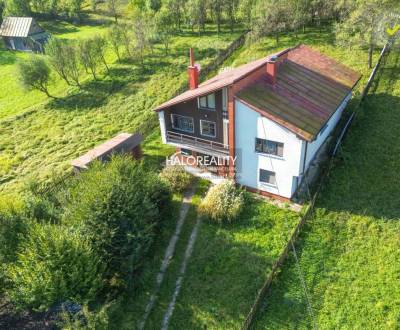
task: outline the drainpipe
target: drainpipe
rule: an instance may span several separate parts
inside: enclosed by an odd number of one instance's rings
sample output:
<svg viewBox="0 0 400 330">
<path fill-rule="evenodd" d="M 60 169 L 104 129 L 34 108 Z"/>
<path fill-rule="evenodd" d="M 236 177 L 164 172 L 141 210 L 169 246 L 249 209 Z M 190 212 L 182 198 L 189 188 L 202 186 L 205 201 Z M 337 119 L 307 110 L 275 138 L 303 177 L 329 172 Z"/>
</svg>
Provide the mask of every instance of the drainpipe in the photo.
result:
<svg viewBox="0 0 400 330">
<path fill-rule="evenodd" d="M 306 145 L 305 143 L 305 148 L 303 162 L 302 176 L 305 176 L 305 170 L 307 157 L 308 141 L 305 141 Z"/>
</svg>

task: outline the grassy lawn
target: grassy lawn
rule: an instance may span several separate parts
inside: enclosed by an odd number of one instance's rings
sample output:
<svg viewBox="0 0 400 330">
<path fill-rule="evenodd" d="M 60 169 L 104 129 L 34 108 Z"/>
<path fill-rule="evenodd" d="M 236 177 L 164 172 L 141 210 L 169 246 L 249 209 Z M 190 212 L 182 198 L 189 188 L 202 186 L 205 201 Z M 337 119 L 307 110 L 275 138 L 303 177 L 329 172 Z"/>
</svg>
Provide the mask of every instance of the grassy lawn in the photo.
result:
<svg viewBox="0 0 400 330">
<path fill-rule="evenodd" d="M 190 261 L 183 280 L 183 285 L 170 322 L 170 329 L 235 329 L 240 327 L 266 275 L 287 241 L 290 232 L 299 220 L 299 215 L 291 211 L 275 207 L 262 200 L 251 198 L 249 193 L 247 204 L 243 214 L 235 224 L 222 226 L 204 221 L 201 225 Z M 146 324 L 146 329 L 159 329 L 163 318 L 171 299 L 188 240 L 197 218 L 196 208 L 208 187 L 208 182 L 199 181 L 197 191 L 176 248 L 176 254 L 172 260 L 160 291 L 158 300 Z M 145 266 L 143 281 L 130 301 L 122 303 L 125 307 L 118 310 L 112 321 L 113 328 L 132 329 L 142 317 L 147 302 L 154 289 L 155 277 L 165 250 L 157 251 L 153 261 Z M 168 242 L 163 235 L 161 241 L 165 248 Z"/>
<path fill-rule="evenodd" d="M 209 26 L 206 33 L 201 35 L 185 31 L 173 38 L 170 53 L 166 56 L 161 45 L 155 46 L 154 55 L 147 57 L 144 68 L 137 61 L 114 62 L 111 66 L 110 75 L 99 82 L 88 79 L 84 82 L 85 92 L 78 95 L 73 91 L 61 100 L 44 102 L 43 96 L 34 92 L 26 93 L 19 89 L 12 72 L 16 68 L 12 59 L 5 69 L 2 65 L 0 70 L 7 70 L 9 86 L 13 86 L 10 93 L 1 94 L 0 103 L 8 105 L 0 111 L 5 117 L 23 112 L 21 107 L 36 104 L 35 111 L 30 111 L 21 116 L 4 118 L 0 123 L 0 191 L 4 193 L 20 191 L 29 180 L 33 178 L 45 181 L 55 174 L 65 173 L 70 167 L 70 161 L 90 148 L 122 131 L 150 133 L 157 124 L 157 119 L 152 110 L 155 106 L 170 98 L 185 81 L 189 47 L 194 47 L 199 61 L 202 65 L 209 63 L 217 54 L 219 50 L 225 49 L 240 33 L 239 31 L 232 34 L 226 29 L 218 36 L 214 28 Z M 80 26 L 73 29 L 68 25 L 59 29 L 66 38 L 70 34 L 82 32 L 83 35 L 89 35 L 94 29 L 99 32 L 98 27 L 86 27 Z M 26 56 L 26 55 L 0 51 L 0 55 Z M 65 86 L 60 85 L 63 92 L 60 96 L 65 95 Z"/>
<path fill-rule="evenodd" d="M 22 89 L 16 77 L 17 71 L 16 64 L 18 60 L 27 58 L 31 54 L 20 52 L 10 51 L 2 47 L 0 40 L 0 76 L 2 79 L 2 87 L 0 90 L 0 121 L 22 113 L 30 109 L 35 109 L 35 107 L 40 107 L 43 103 L 47 102 L 47 98 L 44 94 L 37 91 L 26 91 Z M 95 35 L 104 33 L 107 28 L 107 24 L 99 25 L 95 19 L 91 19 L 86 23 L 91 25 L 76 25 L 63 21 L 39 21 L 40 25 L 53 36 L 64 39 L 73 40 L 91 37 Z M 54 74 L 50 88 L 51 92 L 56 95 L 65 95 L 68 85 Z M 115 57 L 111 52 L 108 56 L 110 62 L 115 61 Z"/>
<path fill-rule="evenodd" d="M 399 204 L 400 186 L 400 134 L 400 82 L 398 78 L 400 72 L 399 49 L 395 48 L 390 55 L 376 93 L 368 96 L 347 137 L 335 166 L 317 204 L 317 215 L 304 227 L 299 244 L 300 263 L 309 291 L 318 329 L 398 329 L 400 325 L 400 218 Z M 293 328 L 311 328 L 311 321 L 306 308 L 306 304 L 294 261 L 292 256 L 287 262 L 266 301 L 255 328 L 260 329 Z"/>
</svg>

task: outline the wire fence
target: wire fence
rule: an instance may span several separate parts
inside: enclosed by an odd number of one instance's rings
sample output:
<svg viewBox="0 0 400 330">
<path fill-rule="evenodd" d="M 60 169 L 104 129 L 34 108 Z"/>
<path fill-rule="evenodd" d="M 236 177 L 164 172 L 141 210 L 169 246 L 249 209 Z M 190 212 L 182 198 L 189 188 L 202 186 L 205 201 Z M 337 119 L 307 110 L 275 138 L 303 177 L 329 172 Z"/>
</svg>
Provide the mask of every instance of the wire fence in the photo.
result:
<svg viewBox="0 0 400 330">
<path fill-rule="evenodd" d="M 310 201 L 306 211 L 293 231 L 288 241 L 280 255 L 274 263 L 257 295 L 253 304 L 242 326 L 242 330 L 250 330 L 256 319 L 259 309 L 265 298 L 270 288 L 273 281 L 276 277 L 282 265 L 283 265 L 291 250 L 295 253 L 295 244 L 301 230 L 305 223 L 312 215 L 314 211 L 315 203 L 319 195 L 319 193 L 329 174 L 333 166 L 333 162 L 338 150 L 342 144 L 344 138 L 350 127 L 366 96 L 375 83 L 376 76 L 384 66 L 385 60 L 390 51 L 395 40 L 390 40 L 385 44 L 366 84 L 364 87 L 357 105 L 347 121 L 334 144 L 334 148 L 329 154 L 330 156 L 328 160 L 329 165 L 325 168 L 325 172 L 323 172 L 317 185 L 313 196 L 310 195 Z M 312 317 L 313 311 L 310 311 Z M 372 90 L 375 91 L 376 87 Z"/>
</svg>

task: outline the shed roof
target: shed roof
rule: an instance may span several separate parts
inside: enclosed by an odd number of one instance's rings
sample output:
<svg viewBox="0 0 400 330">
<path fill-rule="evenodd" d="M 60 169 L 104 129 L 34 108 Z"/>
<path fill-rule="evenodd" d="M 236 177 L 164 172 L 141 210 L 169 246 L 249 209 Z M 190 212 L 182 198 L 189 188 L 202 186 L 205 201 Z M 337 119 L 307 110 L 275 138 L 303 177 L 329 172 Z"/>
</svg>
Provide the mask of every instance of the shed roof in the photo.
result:
<svg viewBox="0 0 400 330">
<path fill-rule="evenodd" d="M 27 37 L 31 34 L 40 33 L 44 31 L 35 21 L 32 17 L 5 17 L 1 25 L 0 31 L 0 35 L 4 37 Z"/>
<path fill-rule="evenodd" d="M 248 104 L 274 117 L 279 122 L 306 140 L 313 140 L 346 97 L 361 77 L 358 73 L 306 46 L 302 45 L 288 52 L 288 58 L 279 66 L 276 83 L 272 86 L 266 75 L 238 93 L 236 97 Z"/>
<path fill-rule="evenodd" d="M 140 144 L 142 140 L 142 135 L 137 133 L 135 134 L 121 133 L 111 139 L 87 152 L 87 153 L 76 159 L 71 162 L 71 165 L 78 168 L 86 168 L 93 161 L 97 159 L 101 159 L 103 157 L 108 156 L 114 152 L 127 152 L 131 150 Z"/>
</svg>

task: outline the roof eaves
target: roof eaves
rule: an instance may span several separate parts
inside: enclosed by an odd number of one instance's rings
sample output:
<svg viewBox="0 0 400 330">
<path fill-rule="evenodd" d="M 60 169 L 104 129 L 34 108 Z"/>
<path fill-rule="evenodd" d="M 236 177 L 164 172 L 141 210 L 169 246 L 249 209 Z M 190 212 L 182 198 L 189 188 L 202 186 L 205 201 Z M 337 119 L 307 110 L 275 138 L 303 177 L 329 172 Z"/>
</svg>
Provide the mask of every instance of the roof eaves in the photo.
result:
<svg viewBox="0 0 400 330">
<path fill-rule="evenodd" d="M 195 95 L 192 95 L 174 102 L 164 105 L 164 104 L 168 102 L 168 101 L 160 105 L 153 110 L 153 111 L 158 112 L 164 109 L 177 104 L 181 103 L 186 102 L 195 98 L 201 97 L 217 91 L 228 86 L 232 84 L 230 81 L 229 83 L 219 86 L 218 86 L 214 88 Z"/>
<path fill-rule="evenodd" d="M 300 138 L 309 142 L 313 140 L 315 136 L 297 127 L 296 126 L 285 121 L 284 120 L 273 115 L 265 109 L 261 109 L 251 104 L 237 96 L 234 96 L 235 99 L 241 102 L 255 111 L 264 117 L 273 121 L 282 126 L 286 128 L 296 135 L 300 137 Z"/>
</svg>

